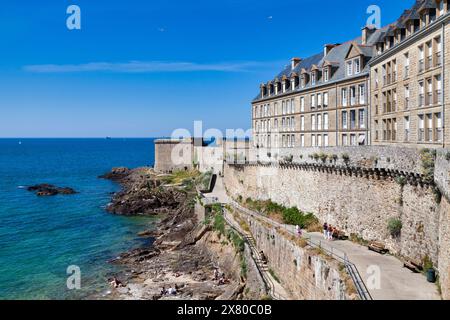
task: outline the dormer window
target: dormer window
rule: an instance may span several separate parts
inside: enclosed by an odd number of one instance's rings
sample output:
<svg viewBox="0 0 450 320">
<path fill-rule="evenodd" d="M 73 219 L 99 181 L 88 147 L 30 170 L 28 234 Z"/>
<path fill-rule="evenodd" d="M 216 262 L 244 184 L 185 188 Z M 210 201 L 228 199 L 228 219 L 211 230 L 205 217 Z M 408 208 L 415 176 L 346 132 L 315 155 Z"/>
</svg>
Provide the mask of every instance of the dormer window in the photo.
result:
<svg viewBox="0 0 450 320">
<path fill-rule="evenodd" d="M 327 67 L 323 69 L 323 80 L 324 82 L 328 82 L 329 80 L 329 67 Z"/>
<path fill-rule="evenodd" d="M 356 58 L 355 60 L 354 58 L 354 70 L 355 74 L 359 74 L 361 71 L 361 63 L 360 58 Z"/>
<path fill-rule="evenodd" d="M 316 84 L 317 72 L 315 71 L 314 70 L 311 74 L 311 85 L 315 85 Z"/>
<path fill-rule="evenodd" d="M 347 61 L 346 65 L 347 75 L 347 76 L 351 76 L 353 73 L 353 65 L 352 61 Z"/>
<path fill-rule="evenodd" d="M 444 2 L 446 1 L 442 0 L 439 3 L 439 15 L 441 16 L 445 14 Z"/>
<path fill-rule="evenodd" d="M 306 78 L 304 74 L 301 76 L 301 86 L 303 89 L 306 85 Z"/>
</svg>

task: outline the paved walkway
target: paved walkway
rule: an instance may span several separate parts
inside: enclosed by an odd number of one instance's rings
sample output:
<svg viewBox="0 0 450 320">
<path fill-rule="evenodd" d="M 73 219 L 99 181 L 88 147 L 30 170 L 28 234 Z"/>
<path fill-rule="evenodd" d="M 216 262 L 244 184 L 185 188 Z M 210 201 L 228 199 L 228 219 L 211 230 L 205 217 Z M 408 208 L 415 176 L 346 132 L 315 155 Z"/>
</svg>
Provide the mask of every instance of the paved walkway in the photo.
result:
<svg viewBox="0 0 450 320">
<path fill-rule="evenodd" d="M 329 251 L 332 251 L 338 255 L 346 256 L 357 268 L 370 293 L 375 300 L 437 300 L 441 299 L 435 284 L 429 283 L 423 275 L 415 273 L 403 267 L 403 263 L 392 255 L 382 255 L 369 250 L 365 247 L 350 241 L 325 241 L 321 233 L 306 233 L 304 236 L 310 238 L 314 243 L 319 243 Z M 212 193 L 207 195 L 210 197 L 216 197 L 222 204 L 232 204 L 236 205 L 227 195 L 224 187 L 222 178 L 218 176 L 215 187 Z M 251 212 L 276 227 L 282 227 L 295 235 L 295 226 L 280 224 L 255 212 Z M 379 288 L 374 287 L 371 275 L 379 270 Z M 248 214 L 248 209 L 239 211 Z"/>
</svg>

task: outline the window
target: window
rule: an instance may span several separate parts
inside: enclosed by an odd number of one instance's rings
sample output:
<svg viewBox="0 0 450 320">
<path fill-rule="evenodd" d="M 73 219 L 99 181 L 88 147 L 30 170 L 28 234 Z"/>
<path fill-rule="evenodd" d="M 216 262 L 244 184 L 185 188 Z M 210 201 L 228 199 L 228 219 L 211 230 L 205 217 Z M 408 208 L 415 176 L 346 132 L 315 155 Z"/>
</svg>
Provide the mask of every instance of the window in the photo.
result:
<svg viewBox="0 0 450 320">
<path fill-rule="evenodd" d="M 324 130 L 328 130 L 329 126 L 329 122 L 328 113 L 324 113 L 323 116 L 323 122 Z"/>
<path fill-rule="evenodd" d="M 405 88 L 405 94 L 404 92 L 405 98 L 405 110 L 408 110 L 409 109 L 410 99 L 410 92 L 409 85 L 406 85 Z"/>
<path fill-rule="evenodd" d="M 356 128 L 356 112 L 355 110 L 351 110 L 350 113 L 350 127 L 352 130 Z"/>
<path fill-rule="evenodd" d="M 321 107 L 322 105 L 322 94 L 317 94 L 317 97 L 318 107 Z"/>
<path fill-rule="evenodd" d="M 359 74 L 361 70 L 360 58 L 358 58 L 354 60 L 354 64 L 355 74 Z"/>
<path fill-rule="evenodd" d="M 430 142 L 434 141 L 433 140 L 433 119 L 432 114 L 427 114 L 427 140 Z"/>
<path fill-rule="evenodd" d="M 300 119 L 301 123 L 301 131 L 304 131 L 305 129 L 305 117 L 303 116 L 302 115 Z"/>
<path fill-rule="evenodd" d="M 314 70 L 311 74 L 311 84 L 314 85 L 316 84 L 316 73 Z"/>
<path fill-rule="evenodd" d="M 420 141 L 420 142 L 424 141 L 424 117 L 423 115 L 419 115 L 418 135 L 418 141 Z"/>
<path fill-rule="evenodd" d="M 327 66 L 325 69 L 324 67 L 323 74 L 323 78 L 324 82 L 328 82 L 329 80 L 329 69 Z"/>
<path fill-rule="evenodd" d="M 342 106 L 347 106 L 347 89 L 342 89 L 341 94 L 342 102 Z"/>
<path fill-rule="evenodd" d="M 328 105 L 328 94 L 327 92 L 323 94 L 323 107 L 327 107 Z"/>
<path fill-rule="evenodd" d="M 291 135 L 291 147 L 295 147 L 295 135 Z"/>
<path fill-rule="evenodd" d="M 311 130 L 316 130 L 316 117 L 317 116 L 313 115 L 311 117 Z"/>
<path fill-rule="evenodd" d="M 346 66 L 347 64 L 346 70 L 347 68 L 347 76 L 351 76 L 353 73 L 353 65 L 352 61 L 347 61 Z"/>
<path fill-rule="evenodd" d="M 375 88 L 376 89 L 378 89 L 379 85 L 379 78 L 378 69 L 375 69 L 374 72 Z"/>
<path fill-rule="evenodd" d="M 282 101 L 282 115 L 285 115 L 286 113 L 285 107 L 285 103 L 286 102 Z"/>
<path fill-rule="evenodd" d="M 287 100 L 286 103 L 286 114 L 290 114 L 291 112 L 291 100 Z"/>
<path fill-rule="evenodd" d="M 291 113 L 295 113 L 295 100 L 293 99 L 291 99 Z"/>
<path fill-rule="evenodd" d="M 305 147 L 305 137 L 303 133 L 300 137 L 301 145 L 301 147 Z"/>
<path fill-rule="evenodd" d="M 343 136 L 342 134 L 342 144 L 343 146 L 347 146 L 348 144 L 348 137 L 345 133 Z"/>
<path fill-rule="evenodd" d="M 316 146 L 316 137 L 317 136 L 313 135 L 311 137 L 311 146 L 314 147 Z"/>
<path fill-rule="evenodd" d="M 303 112 L 305 111 L 305 99 L 306 98 L 302 97 L 300 99 L 300 111 Z"/>
<path fill-rule="evenodd" d="M 404 136 L 404 140 L 405 142 L 409 141 L 410 124 L 410 120 L 409 116 L 405 116 L 404 119 L 404 131 L 405 129 Z"/>
<path fill-rule="evenodd" d="M 317 128 L 318 130 L 322 130 L 322 115 L 318 114 L 320 115 L 317 115 Z"/>
<path fill-rule="evenodd" d="M 440 112 L 436 114 L 436 129 L 435 138 L 438 142 L 442 142 L 443 140 L 442 120 L 442 112 L 441 114 Z"/>
<path fill-rule="evenodd" d="M 433 90 L 432 79 L 428 79 L 427 82 L 427 105 L 432 105 L 433 103 Z"/>
<path fill-rule="evenodd" d="M 409 53 L 406 53 L 404 56 L 404 77 L 405 79 L 409 77 L 410 66 L 410 62 Z"/>
<path fill-rule="evenodd" d="M 295 130 L 295 117 L 291 117 L 291 129 L 294 130 Z"/>
<path fill-rule="evenodd" d="M 439 16 L 441 16 L 445 13 L 444 8 L 444 0 L 440 0 L 439 3 Z"/>
<path fill-rule="evenodd" d="M 322 135 L 318 135 L 317 138 L 318 146 L 321 147 L 322 145 Z"/>
<path fill-rule="evenodd" d="M 348 128 L 347 119 L 347 111 L 342 111 L 342 127 L 343 129 L 347 129 Z"/>
<path fill-rule="evenodd" d="M 441 75 L 437 75 L 435 78 L 435 87 L 436 85 L 435 92 L 435 104 L 441 104 L 443 103 L 442 90 L 442 79 Z"/>
<path fill-rule="evenodd" d="M 420 45 L 418 49 L 419 51 L 419 72 L 425 71 L 424 70 L 425 62 L 424 58 L 425 59 L 424 49 L 423 44 L 421 47 Z"/>
<path fill-rule="evenodd" d="M 350 137 L 350 141 L 352 146 L 356 146 L 357 144 L 356 140 L 356 136 L 355 134 L 351 134 Z"/>
<path fill-rule="evenodd" d="M 432 41 L 430 41 L 426 43 L 428 51 L 427 55 L 427 59 L 426 68 L 428 69 L 432 67 L 433 67 L 433 46 Z"/>
<path fill-rule="evenodd" d="M 436 52 L 434 62 L 435 60 L 434 64 L 437 68 L 438 67 L 442 65 L 442 46 L 441 37 L 437 37 L 435 40 Z"/>
<path fill-rule="evenodd" d="M 359 104 L 365 104 L 365 85 L 359 85 Z"/>
<path fill-rule="evenodd" d="M 356 87 L 351 87 L 350 90 L 350 104 L 353 105 L 351 106 L 356 105 Z"/>
<path fill-rule="evenodd" d="M 365 109 L 360 109 L 358 113 L 358 119 L 359 127 L 362 129 L 366 128 L 365 127 Z"/>
<path fill-rule="evenodd" d="M 315 108 L 316 106 L 316 97 L 315 95 L 311 95 L 311 108 Z"/>
<path fill-rule="evenodd" d="M 327 147 L 329 146 L 329 141 L 328 134 L 324 134 L 323 136 L 324 140 L 324 146 Z"/>
<path fill-rule="evenodd" d="M 421 107 L 425 105 L 425 94 L 424 83 L 425 82 L 421 81 L 419 83 L 419 106 Z"/>
</svg>

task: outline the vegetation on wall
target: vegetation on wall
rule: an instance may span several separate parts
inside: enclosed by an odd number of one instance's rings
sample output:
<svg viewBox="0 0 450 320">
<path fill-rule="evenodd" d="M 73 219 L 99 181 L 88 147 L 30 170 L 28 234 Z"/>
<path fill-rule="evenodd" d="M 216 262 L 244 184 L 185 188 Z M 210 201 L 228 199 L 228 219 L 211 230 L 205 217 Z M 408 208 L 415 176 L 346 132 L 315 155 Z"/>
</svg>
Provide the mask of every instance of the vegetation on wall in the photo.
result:
<svg viewBox="0 0 450 320">
<path fill-rule="evenodd" d="M 318 219 L 311 213 L 305 213 L 301 211 L 296 207 L 289 208 L 279 204 L 270 200 L 265 201 L 255 200 L 247 198 L 244 205 L 250 209 L 256 211 L 272 218 L 281 222 L 292 225 L 298 225 L 302 228 L 307 229 L 312 228 L 319 224 Z"/>
<path fill-rule="evenodd" d="M 402 228 L 402 223 L 400 219 L 396 218 L 392 218 L 388 220 L 388 225 L 387 227 L 389 232 L 392 237 L 396 237 L 395 238 L 400 236 Z"/>
<path fill-rule="evenodd" d="M 436 158 L 436 150 L 431 150 L 426 148 L 421 150 L 420 155 L 421 159 L 422 173 L 424 177 L 424 180 L 428 183 L 433 183 L 434 181 L 435 160 Z"/>
</svg>

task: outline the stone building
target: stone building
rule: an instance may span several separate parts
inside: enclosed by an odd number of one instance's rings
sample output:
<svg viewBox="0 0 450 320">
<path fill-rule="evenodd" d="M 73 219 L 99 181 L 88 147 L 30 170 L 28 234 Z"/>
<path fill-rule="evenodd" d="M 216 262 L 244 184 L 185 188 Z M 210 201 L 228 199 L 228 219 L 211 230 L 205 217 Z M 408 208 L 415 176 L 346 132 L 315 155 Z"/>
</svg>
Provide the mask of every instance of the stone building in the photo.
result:
<svg viewBox="0 0 450 320">
<path fill-rule="evenodd" d="M 449 21 L 449 0 L 434 0 L 428 1 L 418 0 L 412 8 L 404 12 L 398 20 L 387 28 L 376 42 L 377 54 L 371 61 L 371 98 L 372 106 L 371 111 L 372 119 L 371 123 L 372 141 L 373 145 L 384 144 L 397 144 L 428 147 L 447 147 L 450 143 L 449 124 L 449 96 L 444 88 L 448 88 L 448 78 L 445 74 L 449 61 L 448 40 L 450 36 Z"/>
<path fill-rule="evenodd" d="M 445 43 L 450 36 L 448 28 L 448 14 L 449 0 L 417 0 L 414 6 L 403 14 L 396 22 L 381 29 L 369 27 L 363 28 L 361 37 L 342 44 L 325 45 L 323 52 L 305 59 L 295 58 L 275 78 L 260 85 L 260 94 L 252 101 L 252 121 L 254 146 L 260 148 L 287 148 L 312 147 L 401 144 L 414 146 L 445 147 L 450 144 L 450 117 L 445 117 L 448 112 L 450 95 L 443 89 L 448 87 L 448 80 L 444 73 L 447 69 L 449 50 Z"/>
<path fill-rule="evenodd" d="M 375 42 L 382 34 L 381 30 L 364 28 L 361 37 L 342 44 L 325 45 L 323 52 L 305 59 L 293 58 L 290 64 L 272 80 L 260 86 L 260 95 L 253 101 L 253 129 L 255 146 L 266 148 L 281 148 L 361 145 L 368 144 L 368 135 L 369 131 L 368 112 L 369 97 L 368 93 L 370 68 L 368 63 L 375 54 Z"/>
</svg>

